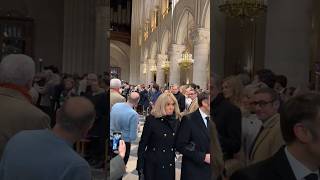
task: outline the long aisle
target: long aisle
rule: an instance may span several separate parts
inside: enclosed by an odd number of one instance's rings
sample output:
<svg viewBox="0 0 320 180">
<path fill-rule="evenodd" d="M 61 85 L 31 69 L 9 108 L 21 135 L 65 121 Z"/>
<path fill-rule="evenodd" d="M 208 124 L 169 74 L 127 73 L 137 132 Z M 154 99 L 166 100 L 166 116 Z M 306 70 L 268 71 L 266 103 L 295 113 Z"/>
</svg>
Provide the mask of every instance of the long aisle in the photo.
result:
<svg viewBox="0 0 320 180">
<path fill-rule="evenodd" d="M 139 124 L 138 129 L 138 137 L 136 141 L 131 145 L 131 149 L 130 156 L 127 166 L 127 173 L 124 177 L 123 180 L 138 180 L 138 172 L 135 170 L 137 161 L 137 154 L 138 146 L 142 132 L 143 128 L 144 120 L 145 122 L 145 118 L 144 116 L 140 116 Z M 178 180 L 180 179 L 181 163 L 181 156 L 177 156 L 178 158 L 176 161 L 176 179 Z"/>
</svg>

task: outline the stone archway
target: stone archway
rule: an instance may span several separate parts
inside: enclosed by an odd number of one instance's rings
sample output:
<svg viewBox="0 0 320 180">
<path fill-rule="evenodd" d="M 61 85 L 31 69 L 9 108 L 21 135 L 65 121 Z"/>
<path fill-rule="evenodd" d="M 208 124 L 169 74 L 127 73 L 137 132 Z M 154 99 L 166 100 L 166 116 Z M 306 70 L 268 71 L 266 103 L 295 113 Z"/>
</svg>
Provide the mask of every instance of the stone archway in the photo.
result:
<svg viewBox="0 0 320 180">
<path fill-rule="evenodd" d="M 120 75 L 120 79 L 127 81 L 129 81 L 130 67 L 130 47 L 126 44 L 119 41 L 112 41 L 114 40 L 110 41 L 110 66 L 113 67 L 119 67 L 121 72 Z"/>
</svg>

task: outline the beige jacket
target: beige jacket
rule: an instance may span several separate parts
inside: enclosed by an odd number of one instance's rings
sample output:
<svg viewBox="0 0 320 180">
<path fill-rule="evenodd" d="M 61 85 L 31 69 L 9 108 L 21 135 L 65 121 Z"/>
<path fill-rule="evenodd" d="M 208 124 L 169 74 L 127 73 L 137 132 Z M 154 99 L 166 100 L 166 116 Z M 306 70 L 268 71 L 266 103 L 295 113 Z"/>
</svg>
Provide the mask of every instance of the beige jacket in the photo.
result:
<svg viewBox="0 0 320 180">
<path fill-rule="evenodd" d="M 50 118 L 44 113 L 39 109 L 33 105 L 18 91 L 0 87 L 0 146 L 0 159 L 1 157 L 5 146 L 9 139 L 17 133 L 23 130 L 30 130 L 50 128 Z"/>
<path fill-rule="evenodd" d="M 264 160 L 272 156 L 284 145 L 284 141 L 281 133 L 280 124 L 280 114 L 276 114 L 270 118 L 265 122 L 263 124 L 263 129 L 259 135 L 258 133 L 258 136 L 255 142 L 252 150 L 250 154 L 249 164 L 253 164 Z"/>
<path fill-rule="evenodd" d="M 125 102 L 125 97 L 124 97 L 117 92 L 111 89 L 110 90 L 110 111 L 112 107 L 112 106 L 117 103 L 124 102 Z"/>
</svg>

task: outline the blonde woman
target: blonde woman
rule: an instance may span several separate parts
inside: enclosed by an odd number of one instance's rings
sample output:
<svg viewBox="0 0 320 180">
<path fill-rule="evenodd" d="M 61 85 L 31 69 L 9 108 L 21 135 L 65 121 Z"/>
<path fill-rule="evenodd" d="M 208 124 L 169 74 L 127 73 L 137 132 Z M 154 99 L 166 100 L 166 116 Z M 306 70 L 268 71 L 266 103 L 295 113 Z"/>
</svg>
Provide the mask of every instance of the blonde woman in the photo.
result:
<svg viewBox="0 0 320 180">
<path fill-rule="evenodd" d="M 153 109 L 150 116 L 147 117 L 139 145 L 138 152 L 137 170 L 139 173 L 140 179 L 143 176 L 145 180 L 175 180 L 175 137 L 180 121 L 180 113 L 178 104 L 176 99 L 172 93 L 162 93 L 157 100 Z"/>
<path fill-rule="evenodd" d="M 225 98 L 229 100 L 229 101 L 235 105 L 240 108 L 241 100 L 241 98 L 243 87 L 242 83 L 238 77 L 234 76 L 230 76 L 223 80 L 222 85 L 222 91 Z"/>
</svg>

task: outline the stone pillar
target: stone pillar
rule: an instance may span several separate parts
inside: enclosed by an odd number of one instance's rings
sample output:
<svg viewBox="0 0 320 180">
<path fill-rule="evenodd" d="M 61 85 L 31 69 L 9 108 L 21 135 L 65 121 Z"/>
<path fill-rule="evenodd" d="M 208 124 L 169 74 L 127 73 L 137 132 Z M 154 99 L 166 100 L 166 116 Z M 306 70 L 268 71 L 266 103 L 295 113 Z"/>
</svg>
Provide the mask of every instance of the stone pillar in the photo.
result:
<svg viewBox="0 0 320 180">
<path fill-rule="evenodd" d="M 76 73 L 81 74 L 90 72 L 94 72 L 94 65 L 93 61 L 95 58 L 95 33 L 96 23 L 95 19 L 96 13 L 96 0 L 64 0 L 64 25 L 63 60 L 63 64 L 62 71 L 66 73 Z"/>
<path fill-rule="evenodd" d="M 153 82 L 153 75 L 154 73 L 150 71 L 150 70 L 152 66 L 153 64 L 154 66 L 154 60 L 152 59 L 148 59 L 147 66 L 147 84 L 149 84 Z"/>
<path fill-rule="evenodd" d="M 310 37 L 311 39 L 312 17 L 312 13 L 311 9 L 312 5 L 312 0 L 283 0 L 279 1 L 275 0 L 268 3 L 266 36 L 265 68 L 271 69 L 273 71 L 277 74 L 282 74 L 287 76 L 289 86 L 301 86 L 306 87 L 308 83 L 310 66 L 311 48 Z"/>
<path fill-rule="evenodd" d="M 210 30 L 202 28 L 198 28 L 200 29 L 196 29 L 192 34 L 192 36 L 194 43 L 194 52 L 193 56 L 194 60 L 193 69 L 193 83 L 194 83 L 200 86 L 201 87 L 199 88 L 206 89 L 208 82 L 208 67 L 210 67 L 209 61 L 210 41 Z"/>
<path fill-rule="evenodd" d="M 170 85 L 175 84 L 180 85 L 180 68 L 178 62 L 182 57 L 182 53 L 185 49 L 185 47 L 184 45 L 172 44 L 169 51 L 170 70 L 169 81 Z"/>
<path fill-rule="evenodd" d="M 158 54 L 157 59 L 158 59 L 157 62 L 157 71 L 156 82 L 159 86 L 163 87 L 165 82 L 165 76 L 164 72 L 165 73 L 163 69 L 162 70 L 162 65 L 165 60 L 166 60 L 167 56 L 167 55 L 162 54 Z"/>
<path fill-rule="evenodd" d="M 107 0 L 96 0 L 96 24 L 95 49 L 94 68 L 94 72 L 99 74 L 103 74 L 107 69 L 107 62 L 109 58 L 110 57 L 107 57 L 107 30 L 107 17 L 108 13 L 107 8 Z"/>
</svg>

